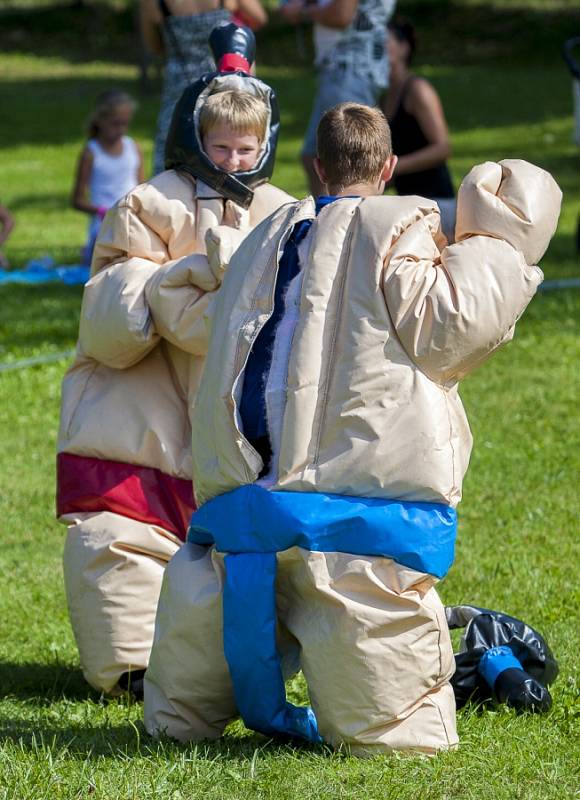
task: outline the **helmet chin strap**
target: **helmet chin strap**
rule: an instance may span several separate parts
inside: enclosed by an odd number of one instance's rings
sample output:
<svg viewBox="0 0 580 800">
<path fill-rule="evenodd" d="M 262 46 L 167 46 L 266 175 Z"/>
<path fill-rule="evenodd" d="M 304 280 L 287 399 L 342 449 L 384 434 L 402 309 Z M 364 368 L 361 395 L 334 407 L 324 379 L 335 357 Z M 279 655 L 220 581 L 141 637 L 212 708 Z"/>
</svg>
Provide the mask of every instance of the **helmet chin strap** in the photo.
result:
<svg viewBox="0 0 580 800">
<path fill-rule="evenodd" d="M 244 209 L 248 209 L 252 203 L 254 192 L 235 177 L 235 173 L 227 173 L 222 171 L 217 168 L 211 169 L 203 169 L 203 165 L 200 164 L 195 170 L 189 169 L 186 165 L 184 169 L 189 172 L 195 177 L 199 179 L 226 198 L 231 200 Z"/>
</svg>

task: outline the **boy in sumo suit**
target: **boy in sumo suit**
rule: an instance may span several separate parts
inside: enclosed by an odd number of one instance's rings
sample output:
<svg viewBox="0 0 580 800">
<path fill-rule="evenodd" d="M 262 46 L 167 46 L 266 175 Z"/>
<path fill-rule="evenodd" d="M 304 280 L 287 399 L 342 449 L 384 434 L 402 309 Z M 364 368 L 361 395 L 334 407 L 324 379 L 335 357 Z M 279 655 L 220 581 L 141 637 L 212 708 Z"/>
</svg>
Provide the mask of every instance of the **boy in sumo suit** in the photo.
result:
<svg viewBox="0 0 580 800">
<path fill-rule="evenodd" d="M 378 110 L 347 102 L 328 111 L 319 125 L 317 169 L 328 195 L 283 206 L 254 229 L 234 255 L 213 311 L 208 360 L 193 410 L 195 492 L 198 506 L 189 527 L 188 542 L 169 564 L 162 587 L 150 665 L 145 677 L 145 725 L 150 732 L 192 741 L 221 735 L 228 721 L 239 713 L 247 726 L 264 733 L 320 741 L 363 755 L 400 750 L 433 753 L 457 744 L 455 702 L 450 682 L 454 661 L 444 610 L 434 586 L 453 564 L 457 505 L 473 442 L 457 384 L 513 335 L 514 327 L 544 277 L 537 265 L 556 228 L 562 194 L 550 174 L 524 161 L 487 162 L 472 169 L 460 187 L 455 244 L 446 245 L 436 203 L 419 197 L 382 196 L 395 165 L 388 125 Z M 292 706 L 285 697 L 284 678 L 300 667 L 308 685 L 313 708 Z"/>
<path fill-rule="evenodd" d="M 166 171 L 131 191 L 107 215 L 95 248 L 91 277 L 84 290 L 76 359 L 64 379 L 58 453 L 57 514 L 68 527 L 64 556 L 64 574 L 69 612 L 85 678 L 96 689 L 113 694 L 129 688 L 137 695 L 142 694 L 143 676 L 148 663 L 161 580 L 167 562 L 183 542 L 193 508 L 190 412 L 206 355 L 207 339 L 203 316 L 212 295 L 218 290 L 231 252 L 253 226 L 292 198 L 268 182 L 273 170 L 280 118 L 273 89 L 249 74 L 256 44 L 252 32 L 231 24 L 214 29 L 211 39 L 218 67 L 187 88 L 176 108 L 166 151 Z M 211 238 L 210 228 L 223 225 L 231 232 L 225 248 Z"/>
</svg>

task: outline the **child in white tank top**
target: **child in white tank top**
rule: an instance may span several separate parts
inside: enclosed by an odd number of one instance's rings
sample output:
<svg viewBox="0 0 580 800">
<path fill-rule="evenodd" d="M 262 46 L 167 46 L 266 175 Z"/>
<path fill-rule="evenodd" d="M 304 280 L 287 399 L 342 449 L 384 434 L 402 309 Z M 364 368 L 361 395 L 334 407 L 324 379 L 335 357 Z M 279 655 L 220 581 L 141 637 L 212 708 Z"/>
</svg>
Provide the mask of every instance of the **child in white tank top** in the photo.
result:
<svg viewBox="0 0 580 800">
<path fill-rule="evenodd" d="M 83 249 L 83 264 L 90 265 L 94 246 L 102 220 L 109 208 L 144 180 L 142 152 L 136 142 L 126 134 L 135 110 L 136 104 L 129 94 L 119 90 L 109 90 L 99 96 L 89 123 L 89 138 L 81 154 L 78 164 L 72 202 L 73 207 L 90 215 L 87 243 Z"/>
</svg>

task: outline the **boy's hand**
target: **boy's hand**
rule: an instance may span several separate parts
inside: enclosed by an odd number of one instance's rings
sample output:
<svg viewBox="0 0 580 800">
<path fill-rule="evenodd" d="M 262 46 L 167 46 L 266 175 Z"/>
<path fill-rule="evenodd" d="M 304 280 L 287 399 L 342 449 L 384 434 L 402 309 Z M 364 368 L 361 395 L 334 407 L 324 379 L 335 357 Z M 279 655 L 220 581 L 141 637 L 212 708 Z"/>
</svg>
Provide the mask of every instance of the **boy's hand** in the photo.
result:
<svg viewBox="0 0 580 800">
<path fill-rule="evenodd" d="M 226 200 L 222 224 L 247 233 L 250 229 L 250 215 L 249 210 L 241 208 L 241 207 L 229 200 Z"/>
<path fill-rule="evenodd" d="M 544 170 L 526 161 L 514 159 L 506 159 L 499 162 L 486 162 L 473 168 L 464 179 L 458 192 L 456 236 L 458 242 L 476 235 L 489 236 L 504 240 L 522 253 L 527 264 L 534 265 L 541 259 L 556 229 L 561 205 L 562 193 L 552 176 Z"/>
<path fill-rule="evenodd" d="M 227 226 L 222 225 L 208 230 L 205 236 L 206 249 L 208 262 L 212 273 L 221 282 L 231 258 L 245 237 L 250 231 L 249 226 L 244 230 L 237 230 Z"/>
</svg>

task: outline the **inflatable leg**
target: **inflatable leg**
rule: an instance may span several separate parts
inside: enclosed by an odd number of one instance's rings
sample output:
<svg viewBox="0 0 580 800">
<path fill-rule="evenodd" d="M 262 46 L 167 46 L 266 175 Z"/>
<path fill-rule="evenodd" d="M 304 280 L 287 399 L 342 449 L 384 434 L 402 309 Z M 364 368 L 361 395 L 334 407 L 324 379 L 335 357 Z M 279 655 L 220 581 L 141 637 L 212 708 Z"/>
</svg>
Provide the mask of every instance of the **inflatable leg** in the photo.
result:
<svg viewBox="0 0 580 800">
<path fill-rule="evenodd" d="M 323 740 L 336 747 L 346 744 L 354 754 L 369 755 L 398 750 L 413 750 L 431 754 L 457 744 L 454 695 L 449 682 L 454 666 L 452 647 L 443 607 L 433 586 L 434 578 L 397 565 L 387 558 L 354 556 L 341 553 L 321 553 L 294 548 L 279 554 L 279 607 L 281 620 L 300 643 L 302 668 L 309 687 L 312 703 Z"/>
<path fill-rule="evenodd" d="M 179 541 L 163 529 L 135 521 L 110 512 L 103 512 L 85 516 L 69 527 L 63 558 L 65 586 L 71 623 L 78 648 L 84 676 L 93 687 L 104 692 L 121 692 L 118 681 L 126 672 L 125 685 L 129 685 L 130 675 L 146 669 L 153 638 L 155 616 L 161 583 L 166 564 L 179 547 Z"/>
<path fill-rule="evenodd" d="M 161 592 L 150 664 L 145 677 L 145 701 L 144 708 L 145 728 L 154 736 L 165 734 L 181 741 L 190 741 L 219 737 L 227 724 L 236 714 L 232 683 L 224 655 L 222 609 L 223 565 L 212 550 L 187 542 L 168 565 Z"/>
</svg>

